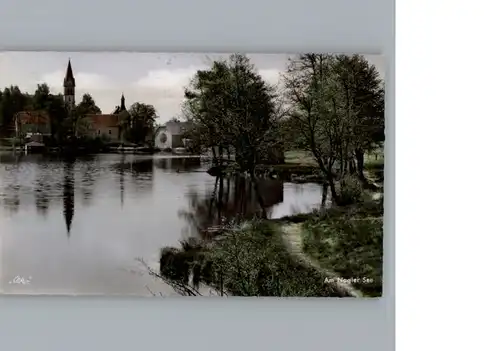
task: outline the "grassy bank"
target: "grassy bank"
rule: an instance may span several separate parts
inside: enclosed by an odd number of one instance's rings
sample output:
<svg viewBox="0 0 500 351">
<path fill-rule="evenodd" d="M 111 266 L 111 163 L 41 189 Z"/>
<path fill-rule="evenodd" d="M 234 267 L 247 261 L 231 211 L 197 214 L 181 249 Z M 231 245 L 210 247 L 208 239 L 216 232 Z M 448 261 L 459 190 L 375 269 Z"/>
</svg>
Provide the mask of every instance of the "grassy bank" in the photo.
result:
<svg viewBox="0 0 500 351">
<path fill-rule="evenodd" d="M 222 279 L 225 289 L 232 295 L 245 296 L 332 297 L 339 296 L 332 286 L 324 282 L 326 276 L 314 268 L 303 265 L 295 260 L 289 253 L 281 235 L 280 227 L 271 222 L 255 221 L 242 230 L 227 232 L 222 240 L 218 240 L 210 247 L 210 256 L 216 276 L 216 281 Z"/>
<path fill-rule="evenodd" d="M 238 296 L 326 297 L 349 296 L 346 291 L 324 281 L 333 276 L 344 278 L 374 279 L 369 283 L 353 283 L 353 287 L 368 296 L 380 296 L 382 284 L 382 221 L 372 217 L 381 216 L 382 210 L 380 203 L 371 202 L 360 206 L 347 206 L 274 220 L 254 220 L 226 230 L 210 241 L 184 244 L 182 249 L 166 248 L 161 261 L 161 272 L 169 279 L 176 278 L 188 282 L 188 276 L 193 276 L 193 280 L 210 286 L 229 295 Z M 286 234 L 291 223 L 299 223 L 300 251 L 298 255 Z"/>
<path fill-rule="evenodd" d="M 353 281 L 352 285 L 368 296 L 382 296 L 382 269 L 383 247 L 383 222 L 382 213 L 360 213 L 345 214 L 340 216 L 328 214 L 320 216 L 313 216 L 303 223 L 302 230 L 303 249 L 305 253 L 318 262 L 322 268 L 336 272 L 340 276 L 346 279 L 352 278 L 359 281 Z"/>
<path fill-rule="evenodd" d="M 301 150 L 285 151 L 285 163 L 274 165 L 266 165 L 262 164 L 257 166 L 255 172 L 258 177 L 273 178 L 296 183 L 324 183 L 324 177 L 311 153 Z M 367 178 L 374 181 L 376 180 L 383 183 L 383 173 L 384 161 L 383 150 L 377 150 L 365 157 L 365 173 Z M 216 166 L 210 169 L 209 173 L 214 176 L 229 176 L 241 173 L 240 172 L 235 162 L 229 162 L 228 164 L 220 166 Z M 382 181 L 379 175 L 382 174 Z"/>
</svg>

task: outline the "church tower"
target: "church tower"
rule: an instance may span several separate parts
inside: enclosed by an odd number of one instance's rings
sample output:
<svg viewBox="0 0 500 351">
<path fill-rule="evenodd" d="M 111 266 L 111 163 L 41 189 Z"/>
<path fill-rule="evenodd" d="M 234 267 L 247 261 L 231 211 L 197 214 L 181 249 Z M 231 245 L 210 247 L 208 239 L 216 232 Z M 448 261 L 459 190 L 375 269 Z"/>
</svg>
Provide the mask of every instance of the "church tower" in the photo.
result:
<svg viewBox="0 0 500 351">
<path fill-rule="evenodd" d="M 76 87 L 75 80 L 73 74 L 70 60 L 69 59 L 63 86 L 64 86 L 64 101 L 66 105 L 70 108 L 73 108 L 75 105 L 75 85 Z"/>
<path fill-rule="evenodd" d="M 121 101 L 120 111 L 126 111 L 125 102 L 125 98 L 123 93 L 122 92 Z"/>
</svg>

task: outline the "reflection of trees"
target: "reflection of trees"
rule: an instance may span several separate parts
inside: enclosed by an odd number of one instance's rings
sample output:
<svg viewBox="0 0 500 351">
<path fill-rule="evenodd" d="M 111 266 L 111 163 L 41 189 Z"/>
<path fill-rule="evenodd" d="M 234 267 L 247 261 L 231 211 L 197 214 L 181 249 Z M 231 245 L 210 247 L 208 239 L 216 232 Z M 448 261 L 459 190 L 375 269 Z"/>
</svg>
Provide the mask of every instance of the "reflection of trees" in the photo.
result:
<svg viewBox="0 0 500 351">
<path fill-rule="evenodd" d="M 144 159 L 138 158 L 133 158 L 127 161 L 127 155 L 122 155 L 120 162 L 112 165 L 111 168 L 118 177 L 118 182 L 120 193 L 120 198 L 121 206 L 123 207 L 125 198 L 126 186 L 126 178 L 131 179 L 131 183 L 135 188 L 135 190 L 141 192 L 148 191 L 152 191 L 153 185 L 153 158 L 148 158 Z"/>
<path fill-rule="evenodd" d="M 38 213 L 44 216 L 46 216 L 49 208 L 50 200 L 49 196 L 51 189 L 50 184 L 46 182 L 43 173 L 39 173 L 36 181 L 35 182 L 35 205 Z"/>
<path fill-rule="evenodd" d="M 6 208 L 13 213 L 18 212 L 20 205 L 20 198 L 19 194 L 20 190 L 20 186 L 17 184 L 13 185 L 10 185 L 5 189 L 6 193 L 4 197 L 3 203 L 5 208 Z"/>
<path fill-rule="evenodd" d="M 124 203 L 125 189 L 125 174 L 123 166 L 118 169 L 119 181 L 120 195 L 120 199 L 121 207 L 123 208 Z M 123 164 L 125 159 L 125 155 L 122 155 L 121 162 L 121 164 Z"/>
<path fill-rule="evenodd" d="M 92 199 L 96 181 L 95 177 L 95 173 L 97 169 L 97 167 L 94 163 L 90 161 L 82 163 L 83 166 L 81 182 L 81 190 L 83 199 L 82 203 L 86 206 L 89 206 Z"/>
<path fill-rule="evenodd" d="M 73 220 L 74 214 L 74 161 L 73 160 L 65 162 L 64 167 L 63 195 L 63 212 L 66 224 L 67 232 L 69 238 L 71 229 L 71 225 Z"/>
<path fill-rule="evenodd" d="M 161 169 L 167 171 L 189 171 L 195 169 L 200 168 L 201 164 L 201 159 L 197 157 L 190 157 L 188 158 L 163 158 L 155 160 L 155 164 L 156 168 Z"/>
<path fill-rule="evenodd" d="M 258 216 L 262 216 L 262 208 L 254 186 L 249 179 L 242 177 L 226 178 L 218 177 L 214 185 L 213 191 L 207 194 L 189 193 L 189 209 L 185 211 L 180 211 L 179 215 L 187 220 L 191 229 L 198 233 L 206 233 L 207 228 L 224 225 L 228 219 L 237 221 L 248 219 Z M 283 182 L 276 180 L 260 180 L 258 188 L 261 193 L 261 199 L 265 215 L 269 216 L 271 207 L 283 201 Z"/>
<path fill-rule="evenodd" d="M 1 155 L 0 162 L 5 165 L 5 176 L 0 175 L 0 180 L 8 185 L 3 188 L 4 189 L 0 188 L 4 193 L 0 193 L 1 197 L 3 197 L 3 206 L 8 210 L 13 213 L 18 212 L 20 207 L 20 193 L 21 187 L 19 183 L 19 173 L 22 172 L 22 169 L 19 162 L 21 157 L 15 154 L 9 154 L 7 155 Z"/>
</svg>

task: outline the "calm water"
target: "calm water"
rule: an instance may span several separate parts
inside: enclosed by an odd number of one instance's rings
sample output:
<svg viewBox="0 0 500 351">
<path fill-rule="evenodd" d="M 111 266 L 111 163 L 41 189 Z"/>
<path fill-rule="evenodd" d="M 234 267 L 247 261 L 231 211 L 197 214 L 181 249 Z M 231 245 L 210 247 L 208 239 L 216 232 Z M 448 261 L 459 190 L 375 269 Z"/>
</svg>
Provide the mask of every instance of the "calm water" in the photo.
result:
<svg viewBox="0 0 500 351">
<path fill-rule="evenodd" d="M 140 272 L 144 270 L 135 259 L 142 258 L 153 267 L 158 267 L 159 251 L 163 246 L 179 246 L 179 240 L 191 235 L 197 235 L 199 229 L 220 223 L 223 219 L 236 216 L 251 217 L 259 210 L 257 199 L 247 181 L 243 179 L 226 179 L 221 182 L 206 174 L 207 164 L 198 158 L 175 158 L 167 156 L 101 155 L 91 156 L 71 161 L 64 161 L 39 155 L 15 155 L 9 152 L 0 152 L 0 266 L 2 270 L 1 287 L 7 293 L 121 294 L 134 295 L 150 295 L 149 290 L 171 294 L 169 287 Z M 317 207 L 321 202 L 322 187 L 312 184 L 292 184 L 275 181 L 266 181 L 260 184 L 269 217 L 275 218 Z M 17 276 L 24 278 L 26 284 L 8 284 Z"/>
</svg>

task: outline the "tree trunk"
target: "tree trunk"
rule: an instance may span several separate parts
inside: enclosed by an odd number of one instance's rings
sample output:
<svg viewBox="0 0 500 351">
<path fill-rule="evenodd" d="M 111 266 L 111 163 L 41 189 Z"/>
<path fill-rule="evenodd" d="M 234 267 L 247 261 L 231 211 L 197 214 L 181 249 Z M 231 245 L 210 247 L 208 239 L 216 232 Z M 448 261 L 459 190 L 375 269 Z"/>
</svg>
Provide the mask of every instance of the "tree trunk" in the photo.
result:
<svg viewBox="0 0 500 351">
<path fill-rule="evenodd" d="M 212 160 L 214 164 L 215 162 L 215 165 L 219 165 L 217 156 L 216 152 L 216 148 L 213 146 L 211 147 L 212 151 L 212 156 L 213 154 Z"/>
<path fill-rule="evenodd" d="M 256 194 L 259 205 L 261 208 L 262 217 L 263 219 L 267 219 L 266 209 L 265 208 L 264 204 L 264 200 L 260 191 L 260 186 L 259 188 L 258 182 L 255 176 L 255 170 L 253 166 L 251 170 L 250 169 L 251 181 L 252 183 Z"/>
<path fill-rule="evenodd" d="M 364 175 L 364 154 L 363 150 L 359 149 L 358 148 L 355 152 L 356 161 L 357 167 L 357 173 L 360 180 L 365 186 L 368 182 L 365 176 Z"/>
<path fill-rule="evenodd" d="M 337 193 L 336 192 L 335 185 L 335 181 L 333 177 L 333 174 L 329 174 L 327 177 L 328 183 L 330 187 L 332 198 L 332 203 L 334 203 L 338 204 L 339 202 L 339 197 Z"/>
<path fill-rule="evenodd" d="M 321 209 L 323 209 L 327 206 L 326 205 L 328 190 L 328 186 L 327 184 L 323 184 L 322 191 Z"/>
</svg>

